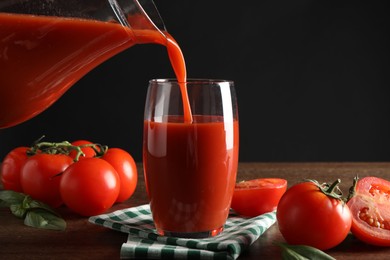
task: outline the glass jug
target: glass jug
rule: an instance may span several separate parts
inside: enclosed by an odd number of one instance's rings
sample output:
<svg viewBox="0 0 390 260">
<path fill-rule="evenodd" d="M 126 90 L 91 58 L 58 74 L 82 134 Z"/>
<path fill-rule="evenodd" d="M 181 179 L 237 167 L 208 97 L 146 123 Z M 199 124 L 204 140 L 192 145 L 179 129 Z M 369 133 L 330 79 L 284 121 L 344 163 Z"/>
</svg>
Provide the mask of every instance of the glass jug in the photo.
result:
<svg viewBox="0 0 390 260">
<path fill-rule="evenodd" d="M 1 0 L 0 5 L 0 128 L 10 127 L 30 119 L 46 109 L 65 93 L 71 86 L 92 69 L 106 60 L 124 50 L 136 44 L 151 43 L 166 45 L 166 30 L 162 20 L 152 0 Z"/>
</svg>

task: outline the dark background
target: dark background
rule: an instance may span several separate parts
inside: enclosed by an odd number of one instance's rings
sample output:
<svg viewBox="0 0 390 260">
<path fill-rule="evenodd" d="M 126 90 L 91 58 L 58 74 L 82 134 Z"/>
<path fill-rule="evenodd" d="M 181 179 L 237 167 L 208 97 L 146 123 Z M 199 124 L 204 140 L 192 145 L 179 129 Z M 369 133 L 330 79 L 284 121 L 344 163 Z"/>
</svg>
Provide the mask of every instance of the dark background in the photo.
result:
<svg viewBox="0 0 390 260">
<path fill-rule="evenodd" d="M 178 42 L 185 55 L 189 77 L 218 78 L 235 80 L 238 99 L 240 122 L 240 161 L 390 161 L 390 106 L 388 9 L 385 1 L 367 1 L 363 3 L 355 1 L 276 1 L 237 1 L 215 0 L 210 1 L 154 0 L 168 30 Z M 122 147 L 131 153 L 137 161 L 141 163 L 142 147 L 142 126 L 144 103 L 149 79 L 174 77 L 165 48 L 158 45 L 137 45 L 107 61 L 84 77 L 50 108 L 33 119 L 14 127 L 0 130 L 0 159 L 15 146 L 28 145 L 44 134 L 47 141 L 86 139 L 115 147 Z"/>
</svg>

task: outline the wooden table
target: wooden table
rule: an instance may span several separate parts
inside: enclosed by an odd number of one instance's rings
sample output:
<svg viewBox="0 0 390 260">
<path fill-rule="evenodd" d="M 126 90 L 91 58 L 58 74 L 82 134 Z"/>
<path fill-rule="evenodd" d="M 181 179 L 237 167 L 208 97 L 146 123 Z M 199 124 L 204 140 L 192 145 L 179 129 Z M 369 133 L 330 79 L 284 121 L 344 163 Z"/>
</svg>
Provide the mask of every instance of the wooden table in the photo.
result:
<svg viewBox="0 0 390 260">
<path fill-rule="evenodd" d="M 21 220 L 13 216 L 7 208 L 0 208 L 0 259 L 119 259 L 119 254 L 122 243 L 126 241 L 128 235 L 89 223 L 87 219 L 73 214 L 64 207 L 59 210 L 67 222 L 67 229 L 63 232 L 44 230 L 24 226 Z M 264 177 L 276 177 L 288 179 L 289 187 L 305 178 L 312 178 L 322 182 L 331 182 L 338 178 L 342 180 L 341 187 L 345 192 L 352 183 L 352 179 L 356 174 L 360 177 L 367 176 L 375 176 L 390 180 L 390 163 L 239 163 L 238 180 L 246 180 Z M 326 252 L 337 259 L 390 259 L 390 248 L 384 248 L 367 245 L 359 241 L 350 235 L 343 243 Z M 246 251 L 238 259 L 280 259 L 280 249 L 273 243 L 284 241 L 278 229 L 277 223 L 270 228 Z M 126 202 L 114 206 L 112 210 L 135 206 L 147 203 L 141 165 L 139 165 L 139 182 L 135 194 Z"/>
</svg>

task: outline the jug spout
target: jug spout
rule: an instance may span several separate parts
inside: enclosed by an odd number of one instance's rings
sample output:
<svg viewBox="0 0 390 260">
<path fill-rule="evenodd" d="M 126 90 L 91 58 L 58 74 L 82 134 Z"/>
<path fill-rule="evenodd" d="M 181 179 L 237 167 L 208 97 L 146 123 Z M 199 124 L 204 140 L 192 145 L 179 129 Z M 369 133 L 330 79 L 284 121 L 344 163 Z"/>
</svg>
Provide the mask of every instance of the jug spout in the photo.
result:
<svg viewBox="0 0 390 260">
<path fill-rule="evenodd" d="M 9 127 L 25 121 L 44 111 L 63 95 L 73 84 L 101 63 L 122 51 L 136 44 L 147 43 L 165 44 L 167 40 L 165 26 L 152 0 L 70 0 L 66 1 L 58 0 L 44 0 L 40 1 L 26 0 L 8 0 L 1 2 L 0 7 L 0 115 L 0 128 Z"/>
<path fill-rule="evenodd" d="M 134 30 L 133 33 L 137 38 L 143 30 L 154 30 L 158 32 L 165 37 L 166 28 L 162 19 L 153 1 L 147 0 L 108 0 L 113 11 L 116 16 L 118 22 L 123 26 L 129 27 Z M 139 41 L 142 41 L 142 37 L 140 37 Z"/>
</svg>

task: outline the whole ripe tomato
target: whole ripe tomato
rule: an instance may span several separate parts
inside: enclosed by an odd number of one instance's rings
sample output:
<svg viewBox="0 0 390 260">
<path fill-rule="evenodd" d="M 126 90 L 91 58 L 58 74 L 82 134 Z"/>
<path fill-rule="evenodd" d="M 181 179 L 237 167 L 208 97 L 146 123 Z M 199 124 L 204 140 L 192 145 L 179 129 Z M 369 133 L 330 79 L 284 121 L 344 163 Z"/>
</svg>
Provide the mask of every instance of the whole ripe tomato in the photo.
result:
<svg viewBox="0 0 390 260">
<path fill-rule="evenodd" d="M 234 193 L 232 199 L 231 208 L 235 210 L 239 214 L 245 216 L 252 217 L 260 215 L 264 213 L 269 212 L 276 210 L 278 204 L 280 199 L 286 190 L 287 188 L 287 182 L 285 179 L 273 178 L 260 178 L 252 180 L 240 182 L 235 185 Z"/>
<path fill-rule="evenodd" d="M 20 180 L 21 167 L 25 162 L 28 158 L 27 153 L 28 147 L 17 147 L 9 152 L 5 157 L 1 165 L 0 171 L 1 175 L 1 179 L 3 186 L 5 190 L 12 190 L 18 192 L 23 192 Z"/>
<path fill-rule="evenodd" d="M 333 192 L 336 182 L 330 186 L 324 186 L 310 181 L 297 184 L 289 188 L 282 197 L 278 205 L 277 216 L 278 225 L 281 233 L 287 242 L 294 245 L 306 245 L 315 247 L 321 250 L 329 249 L 341 243 L 346 237 L 350 231 L 352 219 L 351 213 L 348 206 Z M 332 194 L 332 196 L 325 194 L 325 192 Z"/>
<path fill-rule="evenodd" d="M 90 147 L 82 147 L 81 149 L 84 154 L 84 156 L 80 156 L 79 159 L 80 160 L 86 158 L 91 158 L 96 156 L 96 153 L 94 149 Z M 77 140 L 71 143 L 74 146 L 78 146 L 89 145 L 93 144 L 93 143 L 87 140 Z M 76 150 L 72 150 L 69 154 L 70 157 L 72 157 L 72 159 L 75 159 L 77 155 L 77 151 Z"/>
<path fill-rule="evenodd" d="M 389 205 L 390 201 L 390 182 L 381 178 L 373 177 L 366 177 L 358 180 L 354 195 L 347 203 L 352 213 L 352 221 L 351 232 L 360 240 L 369 244 L 381 246 L 390 246 L 390 209 Z"/>
<path fill-rule="evenodd" d="M 120 181 L 120 189 L 119 194 L 115 202 L 122 202 L 130 198 L 134 192 L 136 188 L 138 177 L 136 164 L 133 158 L 129 153 L 122 149 L 118 148 L 109 148 L 106 152 L 101 158 L 106 161 L 110 163 L 114 168 L 118 174 Z"/>
<path fill-rule="evenodd" d="M 63 204 L 59 190 L 60 181 L 62 177 L 61 173 L 71 165 L 74 161 L 68 155 L 60 154 L 48 154 L 42 153 L 40 154 L 36 154 L 28 158 L 21 169 L 21 185 L 24 193 L 29 195 L 34 199 L 41 201 L 53 207 L 58 207 Z"/>
<path fill-rule="evenodd" d="M 73 211 L 84 216 L 90 216 L 103 213 L 109 209 L 115 202 L 118 196 L 120 188 L 120 182 L 119 177 L 115 169 L 105 160 L 98 158 L 86 158 L 74 163 L 65 170 L 62 177 L 60 185 L 60 193 L 65 205 Z"/>
</svg>

